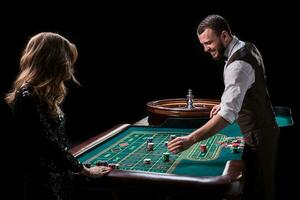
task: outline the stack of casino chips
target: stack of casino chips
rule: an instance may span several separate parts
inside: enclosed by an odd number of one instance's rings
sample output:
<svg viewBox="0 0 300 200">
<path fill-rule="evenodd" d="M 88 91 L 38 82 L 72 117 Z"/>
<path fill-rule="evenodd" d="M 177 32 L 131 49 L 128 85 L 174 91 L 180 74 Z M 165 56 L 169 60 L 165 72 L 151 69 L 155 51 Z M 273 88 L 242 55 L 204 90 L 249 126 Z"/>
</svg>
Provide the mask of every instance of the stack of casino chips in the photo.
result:
<svg viewBox="0 0 300 200">
<path fill-rule="evenodd" d="M 149 151 L 153 151 L 154 145 L 154 143 L 150 142 L 151 143 L 147 143 L 147 150 Z"/>
<path fill-rule="evenodd" d="M 153 137 L 148 137 L 147 139 L 147 143 L 152 143 L 153 141 Z"/>
<path fill-rule="evenodd" d="M 143 163 L 146 164 L 150 164 L 151 163 L 151 159 L 147 158 L 145 159 L 144 159 Z"/>
<path fill-rule="evenodd" d="M 111 163 L 107 165 L 109 166 L 107 167 L 110 167 L 112 169 L 119 169 L 119 164 Z"/>
<path fill-rule="evenodd" d="M 176 135 L 170 135 L 169 140 L 170 141 L 171 141 L 176 138 Z"/>
<path fill-rule="evenodd" d="M 218 142 L 218 144 L 222 145 L 222 147 L 229 148 L 230 148 L 230 149 L 232 153 L 238 153 L 242 152 L 243 147 L 244 149 L 244 144 L 245 142 L 243 137 L 229 137 L 227 138 L 223 141 Z"/>
<path fill-rule="evenodd" d="M 147 146 L 146 145 L 147 151 L 153 151 L 154 144 L 153 141 L 153 137 L 148 137 L 147 140 L 146 144 Z"/>
<path fill-rule="evenodd" d="M 233 153 L 238 153 L 239 151 L 239 143 L 233 143 L 231 147 L 232 154 Z"/>
<path fill-rule="evenodd" d="M 106 161 L 102 161 L 100 160 L 96 162 L 96 165 L 99 166 L 108 166 L 108 162 Z"/>
<path fill-rule="evenodd" d="M 204 153 L 207 152 L 207 148 L 206 144 L 200 144 L 200 152 Z"/>
<path fill-rule="evenodd" d="M 92 167 L 91 166 L 91 164 L 92 163 L 87 162 L 83 163 L 84 166 L 88 168 Z"/>
<path fill-rule="evenodd" d="M 163 153 L 163 160 L 166 162 L 170 161 L 170 154 L 168 152 L 164 152 L 166 153 Z"/>
<path fill-rule="evenodd" d="M 108 163 L 107 161 L 103 161 L 100 160 L 96 161 L 95 165 L 98 166 L 103 166 L 110 167 L 112 169 L 119 169 L 119 166 L 121 166 L 117 163 Z M 91 163 L 86 162 L 86 163 L 83 164 L 88 168 L 90 168 L 92 166 Z"/>
<path fill-rule="evenodd" d="M 165 146 L 168 146 L 168 141 L 165 141 L 164 145 L 165 143 Z"/>
</svg>

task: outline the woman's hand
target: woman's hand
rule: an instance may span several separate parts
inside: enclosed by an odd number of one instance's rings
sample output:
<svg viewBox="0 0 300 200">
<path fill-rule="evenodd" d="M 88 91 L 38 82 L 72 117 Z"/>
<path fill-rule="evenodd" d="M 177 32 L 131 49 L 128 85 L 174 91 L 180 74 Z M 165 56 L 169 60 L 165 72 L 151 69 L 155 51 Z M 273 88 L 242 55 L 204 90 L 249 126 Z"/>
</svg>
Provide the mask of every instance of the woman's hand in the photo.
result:
<svg viewBox="0 0 300 200">
<path fill-rule="evenodd" d="M 108 174 L 111 170 L 111 168 L 110 167 L 102 166 L 95 166 L 88 168 L 84 166 L 83 167 L 83 168 L 81 172 L 81 174 L 82 174 L 88 177 L 93 178 L 99 178 L 104 176 Z"/>
</svg>

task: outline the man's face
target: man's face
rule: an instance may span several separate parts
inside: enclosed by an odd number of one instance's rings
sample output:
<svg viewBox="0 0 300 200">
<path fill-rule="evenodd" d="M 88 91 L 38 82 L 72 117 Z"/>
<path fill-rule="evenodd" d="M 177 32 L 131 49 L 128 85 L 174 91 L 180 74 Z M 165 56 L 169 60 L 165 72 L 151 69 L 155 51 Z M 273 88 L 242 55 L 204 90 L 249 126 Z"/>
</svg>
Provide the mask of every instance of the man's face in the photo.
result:
<svg viewBox="0 0 300 200">
<path fill-rule="evenodd" d="M 222 59 L 226 48 L 225 47 L 223 40 L 222 42 L 221 34 L 219 37 L 215 32 L 215 31 L 209 28 L 206 28 L 204 32 L 199 35 L 198 36 L 200 42 L 203 46 L 204 47 L 204 51 L 210 53 L 213 59 L 218 60 Z"/>
</svg>

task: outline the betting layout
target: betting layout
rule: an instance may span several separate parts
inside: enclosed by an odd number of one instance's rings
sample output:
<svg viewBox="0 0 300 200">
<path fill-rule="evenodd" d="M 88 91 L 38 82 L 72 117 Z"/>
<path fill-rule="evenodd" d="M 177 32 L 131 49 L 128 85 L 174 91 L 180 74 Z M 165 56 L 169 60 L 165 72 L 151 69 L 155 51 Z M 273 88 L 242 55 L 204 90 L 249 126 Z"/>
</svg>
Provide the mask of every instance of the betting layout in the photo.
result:
<svg viewBox="0 0 300 200">
<path fill-rule="evenodd" d="M 83 163 L 87 166 L 96 165 L 110 166 L 110 167 L 115 169 L 145 171 L 164 173 L 172 173 L 173 170 L 180 161 L 185 159 L 201 162 L 213 160 L 217 159 L 223 148 L 230 148 L 232 153 L 241 153 L 244 146 L 244 142 L 242 137 L 228 137 L 223 134 L 217 134 L 207 139 L 195 144 L 186 151 L 176 154 L 169 153 L 167 147 L 168 142 L 174 138 L 189 134 L 186 132 L 174 132 L 176 133 L 153 131 L 133 131 L 125 137 L 103 150 L 98 152 Z"/>
</svg>

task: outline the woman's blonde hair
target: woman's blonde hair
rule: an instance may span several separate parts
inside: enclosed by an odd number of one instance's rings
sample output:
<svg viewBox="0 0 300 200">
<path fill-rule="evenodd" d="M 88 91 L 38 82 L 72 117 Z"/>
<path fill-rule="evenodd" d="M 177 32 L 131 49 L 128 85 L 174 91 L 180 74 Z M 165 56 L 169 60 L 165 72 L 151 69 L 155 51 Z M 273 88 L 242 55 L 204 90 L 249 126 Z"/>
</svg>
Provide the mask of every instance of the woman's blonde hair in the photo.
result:
<svg viewBox="0 0 300 200">
<path fill-rule="evenodd" d="M 52 115 L 56 116 L 60 113 L 59 107 L 66 95 L 67 91 L 64 82 L 65 81 L 70 79 L 79 84 L 74 75 L 74 63 L 76 62 L 78 54 L 76 46 L 60 35 L 55 33 L 47 32 L 42 32 L 32 37 L 28 43 L 22 54 L 20 61 L 20 71 L 16 79 L 13 84 L 11 91 L 6 96 L 6 102 L 11 105 L 15 100 L 17 91 L 23 86 L 27 84 L 32 85 L 34 89 L 33 93 L 42 100 L 46 102 Z"/>
</svg>

